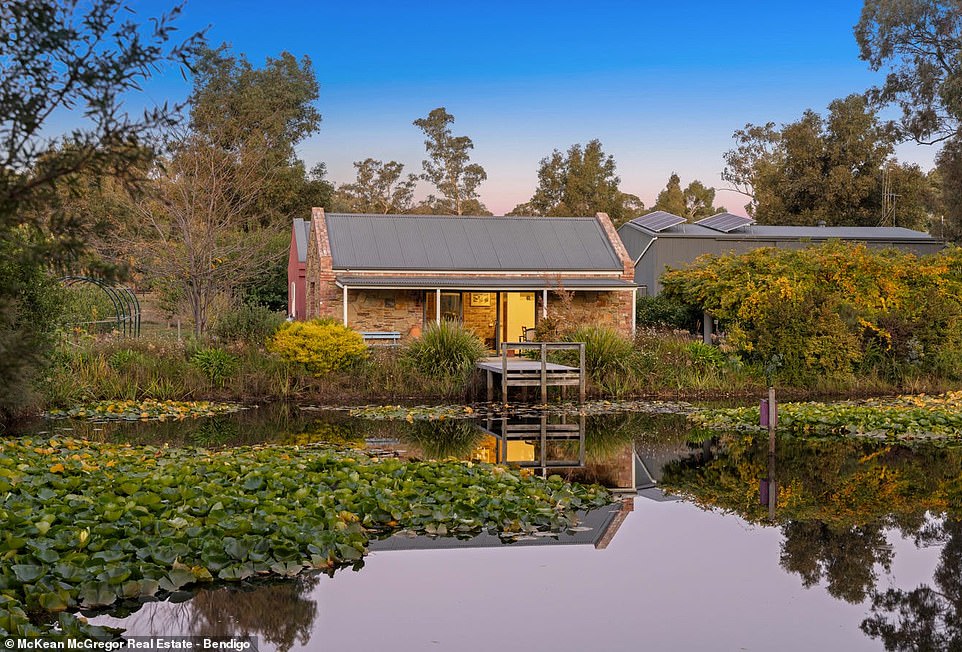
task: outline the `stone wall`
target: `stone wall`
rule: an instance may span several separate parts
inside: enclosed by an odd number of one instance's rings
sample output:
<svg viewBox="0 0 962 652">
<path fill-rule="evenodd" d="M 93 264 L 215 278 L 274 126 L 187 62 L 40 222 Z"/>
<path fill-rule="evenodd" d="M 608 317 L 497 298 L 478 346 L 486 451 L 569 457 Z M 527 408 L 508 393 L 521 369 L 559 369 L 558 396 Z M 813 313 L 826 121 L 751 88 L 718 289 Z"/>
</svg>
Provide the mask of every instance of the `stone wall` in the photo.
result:
<svg viewBox="0 0 962 652">
<path fill-rule="evenodd" d="M 497 319 L 497 295 L 493 293 L 479 293 L 465 292 L 463 296 L 463 321 L 464 325 L 478 335 L 490 348 L 494 349 L 495 323 Z M 471 298 L 472 294 L 489 297 L 489 306 L 471 306 Z"/>
<path fill-rule="evenodd" d="M 566 327 L 576 328 L 583 325 L 600 324 L 611 326 L 626 336 L 632 336 L 632 304 L 634 300 L 634 293 L 629 290 L 624 291 L 585 291 L 567 292 L 565 296 L 553 291 L 548 293 L 548 316 L 560 322 Z M 540 320 L 541 314 L 541 298 L 539 293 L 537 311 Z"/>
<path fill-rule="evenodd" d="M 358 331 L 400 331 L 403 340 L 407 338 L 411 329 L 416 326 L 421 327 L 423 319 L 423 291 L 411 290 L 348 290 L 348 327 Z"/>
</svg>

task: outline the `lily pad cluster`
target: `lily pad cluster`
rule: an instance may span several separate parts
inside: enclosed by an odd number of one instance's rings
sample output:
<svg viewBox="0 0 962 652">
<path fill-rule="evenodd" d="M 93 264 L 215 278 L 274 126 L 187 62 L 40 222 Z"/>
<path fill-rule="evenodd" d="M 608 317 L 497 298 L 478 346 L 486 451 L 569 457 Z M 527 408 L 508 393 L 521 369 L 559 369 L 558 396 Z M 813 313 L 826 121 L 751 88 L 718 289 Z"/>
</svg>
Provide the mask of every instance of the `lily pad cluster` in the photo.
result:
<svg viewBox="0 0 962 652">
<path fill-rule="evenodd" d="M 405 420 L 409 422 L 427 420 L 465 419 L 510 416 L 515 417 L 540 416 L 544 414 L 587 416 L 629 412 L 656 414 L 668 413 L 684 414 L 694 410 L 691 405 L 683 402 L 649 401 L 638 400 L 630 401 L 608 401 L 601 400 L 582 403 L 563 403 L 539 405 L 515 404 L 504 406 L 499 404 L 467 406 L 457 405 L 422 405 L 414 406 L 392 405 L 373 405 L 349 408 L 349 412 L 351 416 L 375 420 Z"/>
<path fill-rule="evenodd" d="M 195 585 L 213 582 L 237 582 L 259 577 L 291 577 L 313 569 L 331 572 L 345 564 L 360 564 L 370 539 L 401 531 L 422 534 L 469 536 L 485 531 L 501 534 L 565 531 L 579 526 L 578 512 L 607 504 L 612 498 L 604 488 L 569 484 L 554 476 L 545 481 L 492 465 L 455 462 L 408 462 L 319 447 L 263 446 L 218 450 L 105 444 L 66 438 L 0 440 L 0 637 L 51 634 L 57 618 L 61 632 L 92 633 L 71 612 L 140 605 L 143 601 L 168 596 Z"/>
<path fill-rule="evenodd" d="M 203 401 L 161 401 L 150 399 L 139 401 L 130 400 L 120 401 L 102 401 L 65 410 L 51 410 L 44 415 L 50 418 L 77 418 L 103 421 L 112 420 L 138 421 L 143 420 L 177 420 L 212 416 L 234 412 L 243 408 L 238 404 Z"/>
<path fill-rule="evenodd" d="M 778 429 L 796 433 L 857 435 L 902 438 L 962 438 L 962 392 L 951 392 L 931 397 L 925 394 L 832 403 L 805 402 L 780 404 L 778 412 Z M 748 430 L 759 429 L 759 407 L 752 407 L 701 410 L 690 415 L 689 419 L 702 427 L 720 430 Z"/>
</svg>

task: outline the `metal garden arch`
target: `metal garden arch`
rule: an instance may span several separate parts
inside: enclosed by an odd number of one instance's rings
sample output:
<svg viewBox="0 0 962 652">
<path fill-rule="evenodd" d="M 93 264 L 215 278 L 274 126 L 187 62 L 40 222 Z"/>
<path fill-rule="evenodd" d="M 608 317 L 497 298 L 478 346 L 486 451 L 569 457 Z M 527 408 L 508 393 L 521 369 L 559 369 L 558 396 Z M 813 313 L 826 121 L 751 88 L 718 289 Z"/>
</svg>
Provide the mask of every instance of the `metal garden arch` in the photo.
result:
<svg viewBox="0 0 962 652">
<path fill-rule="evenodd" d="M 98 279 L 84 276 L 68 276 L 61 279 L 65 286 L 69 287 L 80 284 L 87 284 L 97 286 L 109 299 L 114 308 L 115 318 L 92 321 L 83 323 L 92 324 L 106 324 L 115 323 L 117 328 L 123 335 L 136 337 L 140 335 L 141 316 L 141 309 L 139 301 L 133 291 L 126 287 L 117 287 Z"/>
</svg>

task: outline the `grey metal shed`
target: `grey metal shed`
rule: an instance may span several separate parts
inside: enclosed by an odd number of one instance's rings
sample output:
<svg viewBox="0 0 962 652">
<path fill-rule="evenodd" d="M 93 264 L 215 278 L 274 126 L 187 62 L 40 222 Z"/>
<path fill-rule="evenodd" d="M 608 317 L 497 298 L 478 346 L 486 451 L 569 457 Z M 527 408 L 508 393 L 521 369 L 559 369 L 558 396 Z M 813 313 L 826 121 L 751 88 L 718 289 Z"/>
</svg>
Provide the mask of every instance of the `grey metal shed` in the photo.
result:
<svg viewBox="0 0 962 652">
<path fill-rule="evenodd" d="M 899 227 L 868 227 L 768 226 L 757 225 L 749 218 L 741 218 L 741 226 L 728 228 L 734 220 L 713 220 L 726 223 L 727 231 L 717 230 L 701 224 L 668 219 L 669 213 L 650 218 L 643 216 L 628 222 L 617 230 L 635 266 L 635 281 L 639 286 L 639 294 L 655 295 L 661 291 L 660 278 L 667 268 L 679 269 L 704 254 L 724 255 L 731 253 L 742 253 L 763 247 L 798 249 L 832 240 L 860 242 L 875 248 L 893 247 L 921 255 L 938 252 L 945 244 L 927 233 Z"/>
</svg>

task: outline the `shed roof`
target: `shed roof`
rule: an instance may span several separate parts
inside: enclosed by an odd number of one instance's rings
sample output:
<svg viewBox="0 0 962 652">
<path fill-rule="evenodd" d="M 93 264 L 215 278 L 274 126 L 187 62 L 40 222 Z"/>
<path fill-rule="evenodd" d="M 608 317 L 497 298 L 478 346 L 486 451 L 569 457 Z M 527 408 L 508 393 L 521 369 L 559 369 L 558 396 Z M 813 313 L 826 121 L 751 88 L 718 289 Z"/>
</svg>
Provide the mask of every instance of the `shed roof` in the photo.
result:
<svg viewBox="0 0 962 652">
<path fill-rule="evenodd" d="M 342 214 L 325 214 L 334 270 L 438 271 L 473 272 L 489 271 L 524 272 L 622 271 L 623 267 L 613 245 L 595 217 L 573 217 L 565 218 Z"/>
<path fill-rule="evenodd" d="M 784 239 L 789 240 L 826 240 L 833 239 L 867 241 L 884 241 L 903 242 L 907 241 L 936 242 L 935 238 L 927 233 L 900 227 L 863 227 L 851 226 L 829 227 L 810 226 L 746 225 L 724 234 L 696 223 L 684 223 L 675 225 L 657 232 L 645 227 L 643 223 L 633 220 L 624 225 L 647 234 L 662 237 L 756 240 Z"/>
<path fill-rule="evenodd" d="M 306 263 L 307 257 L 307 250 L 308 237 L 310 225 L 309 221 L 296 217 L 293 221 L 293 232 L 298 262 L 302 263 Z"/>
</svg>

